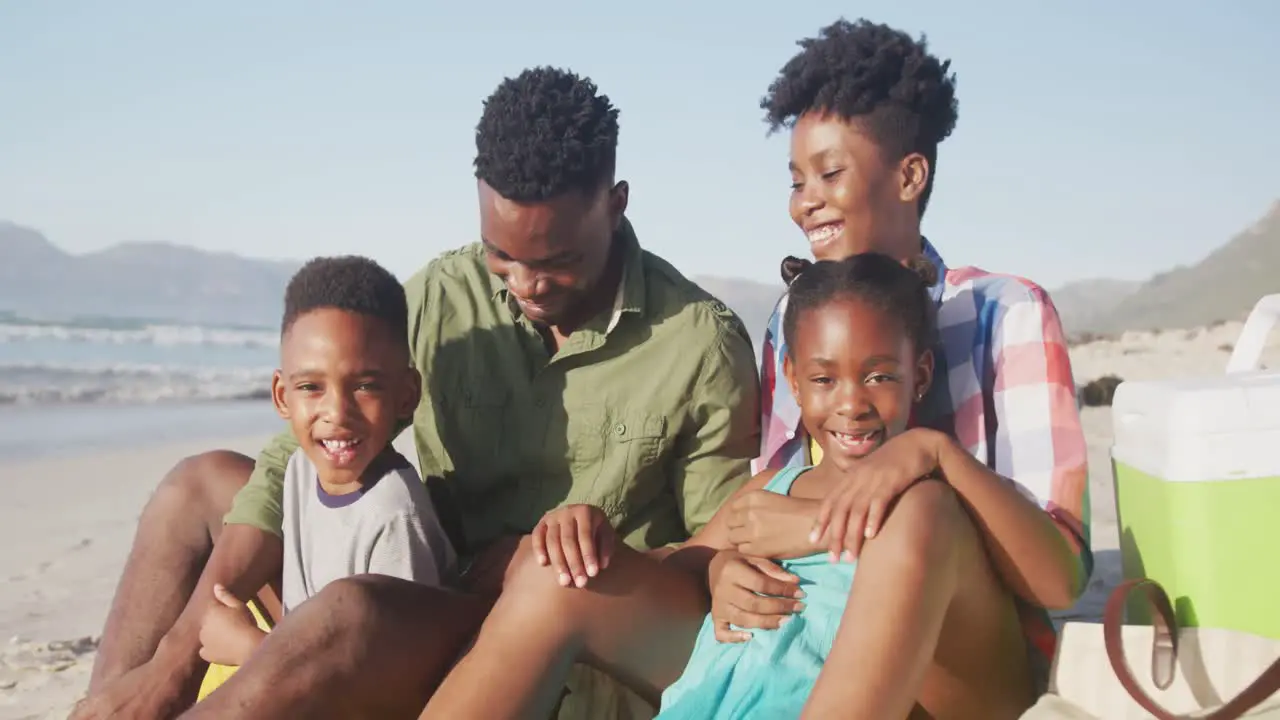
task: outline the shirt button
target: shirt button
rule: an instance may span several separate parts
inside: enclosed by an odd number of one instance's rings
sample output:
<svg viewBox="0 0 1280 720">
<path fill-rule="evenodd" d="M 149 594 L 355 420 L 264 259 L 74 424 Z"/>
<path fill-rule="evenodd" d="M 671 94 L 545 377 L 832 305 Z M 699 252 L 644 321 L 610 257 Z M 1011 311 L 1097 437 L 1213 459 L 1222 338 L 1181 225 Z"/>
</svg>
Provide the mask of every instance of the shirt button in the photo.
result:
<svg viewBox="0 0 1280 720">
<path fill-rule="evenodd" d="M 616 436 L 622 437 L 626 432 L 626 427 L 623 423 L 618 423 L 613 429 Z"/>
<path fill-rule="evenodd" d="M 794 439 L 795 435 L 795 431 L 788 430 L 785 434 L 785 435 L 788 440 L 793 439 Z"/>
</svg>

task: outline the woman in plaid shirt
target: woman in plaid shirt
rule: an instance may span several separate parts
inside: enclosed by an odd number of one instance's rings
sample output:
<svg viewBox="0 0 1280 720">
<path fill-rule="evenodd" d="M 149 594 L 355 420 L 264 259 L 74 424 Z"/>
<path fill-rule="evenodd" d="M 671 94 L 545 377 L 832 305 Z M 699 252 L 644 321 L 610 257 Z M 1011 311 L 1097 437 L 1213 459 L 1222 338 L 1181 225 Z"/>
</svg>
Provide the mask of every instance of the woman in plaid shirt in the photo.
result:
<svg viewBox="0 0 1280 720">
<path fill-rule="evenodd" d="M 1056 311 L 1044 289 L 1024 279 L 947 266 L 919 228 L 933 186 L 938 144 L 952 132 L 957 116 L 953 75 L 921 42 L 883 25 L 841 20 L 804 42 L 761 102 L 772 129 L 791 128 L 791 213 L 817 259 L 838 259 L 873 250 L 909 262 L 923 257 L 935 266 L 939 280 L 932 288 L 940 335 L 933 382 L 912 423 L 944 431 L 998 476 L 998 481 L 948 481 L 982 539 L 998 587 L 984 581 L 943 503 L 936 516 L 890 519 L 894 499 L 918 479 L 902 468 L 912 465 L 890 439 L 877 454 L 881 461 L 857 466 L 843 487 L 822 501 L 801 500 L 759 490 L 741 492 L 721 509 L 734 551 L 711 563 L 697 536 L 682 549 L 642 557 L 606 539 L 608 529 L 583 505 L 564 513 L 541 537 L 566 539 L 565 552 L 604 568 L 582 588 L 556 584 L 559 567 L 545 567 L 528 545 L 507 580 L 507 595 L 520 600 L 494 610 L 474 646 L 433 699 L 428 716 L 513 717 L 540 711 L 554 702 L 562 669 L 574 656 L 593 660 L 652 698 L 678 676 L 697 630 L 700 608 L 677 576 L 688 571 L 708 579 L 720 641 L 749 641 L 750 630 L 775 628 L 798 609 L 795 579 L 764 558 L 800 557 L 821 548 L 860 566 L 833 648 L 805 709 L 805 717 L 897 718 L 925 707 L 935 718 L 960 716 L 976 685 L 1006 687 L 1007 679 L 982 671 L 1010 638 L 977 637 L 974 619 L 1003 614 L 1010 633 L 1023 635 L 1032 672 L 1042 680 L 1056 640 L 1045 609 L 1067 608 L 1080 595 L 1090 572 L 1086 453 L 1067 350 Z M 762 448 L 757 473 L 817 462 L 781 369 L 787 345 L 780 328 L 786 297 L 782 298 L 766 332 L 763 362 Z M 503 693 L 475 692 L 490 673 L 503 676 Z M 784 261 L 784 279 L 804 271 L 805 260 Z"/>
<path fill-rule="evenodd" d="M 1042 681 L 1054 652 L 1055 634 L 1045 610 L 1067 608 L 1080 596 L 1092 567 L 1088 531 L 1087 456 L 1066 343 L 1055 308 L 1045 290 L 1027 280 L 969 267 L 951 269 L 919 230 L 936 174 L 938 144 L 951 133 L 958 115 L 949 65 L 927 54 L 925 44 L 882 25 L 839 21 L 800 45 L 805 48 L 785 66 L 762 103 L 772 129 L 791 127 L 792 218 L 804 232 L 816 259 L 837 259 L 873 250 L 908 261 L 921 255 L 935 266 L 939 280 L 931 290 L 938 306 L 939 344 L 934 384 L 920 406 L 914 423 L 945 431 L 1007 482 L 953 488 L 980 530 L 997 573 L 1014 596 L 1034 670 Z M 901 645 L 893 633 L 883 639 L 893 647 L 876 647 L 872 606 L 899 598 L 910 606 L 894 613 L 899 624 L 933 623 L 944 636 L 949 630 L 933 616 L 949 607 L 908 582 L 889 589 L 856 583 L 841 631 L 809 709 L 849 708 L 873 681 L 850 682 L 851 677 L 875 674 L 884 682 L 920 671 L 930 653 Z M 735 498 L 727 508 L 738 533 L 732 538 L 764 557 L 790 556 L 796 538 L 814 524 L 831 550 L 857 553 L 864 536 L 873 535 L 894 492 L 859 490 L 866 483 L 850 482 L 848 491 L 817 508 L 774 494 L 748 493 Z M 755 471 L 809 464 L 816 460 L 781 370 L 786 348 L 780 321 L 787 302 L 782 298 L 766 331 L 762 361 L 762 447 Z M 759 613 L 747 610 L 747 590 L 760 582 L 759 564 L 740 563 L 711 578 L 716 607 L 726 621 L 742 628 L 773 627 L 787 614 L 780 602 Z M 784 280 L 802 271 L 806 262 L 789 258 L 783 265 Z M 885 487 L 896 488 L 910 479 L 894 478 Z M 924 644 L 940 642 L 938 635 L 918 638 Z M 936 657 L 930 674 L 946 670 Z"/>
</svg>

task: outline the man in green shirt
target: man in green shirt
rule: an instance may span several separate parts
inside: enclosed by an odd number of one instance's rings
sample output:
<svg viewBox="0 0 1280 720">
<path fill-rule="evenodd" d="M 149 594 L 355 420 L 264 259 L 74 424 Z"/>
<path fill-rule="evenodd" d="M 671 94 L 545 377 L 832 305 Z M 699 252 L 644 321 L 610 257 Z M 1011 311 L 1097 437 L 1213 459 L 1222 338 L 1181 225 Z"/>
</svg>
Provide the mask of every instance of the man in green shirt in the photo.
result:
<svg viewBox="0 0 1280 720">
<path fill-rule="evenodd" d="M 748 462 L 758 450 L 758 384 L 750 342 L 739 318 L 661 259 L 642 250 L 626 215 L 629 187 L 614 180 L 618 113 L 590 81 L 560 69 L 536 68 L 504 81 L 487 101 L 476 133 L 482 243 L 443 254 L 405 284 L 410 306 L 410 341 L 425 390 L 412 425 L 423 475 L 442 513 L 455 519 L 450 533 L 464 564 L 458 591 L 445 591 L 375 576 L 337 581 L 281 621 L 249 661 L 223 687 L 190 710 L 190 717 L 414 716 L 488 613 L 516 544 L 547 511 L 569 502 L 602 507 L 626 543 L 639 550 L 677 543 L 702 526 L 749 474 Z M 146 508 L 104 635 L 89 697 L 72 718 L 169 716 L 190 703 L 204 667 L 199 657 L 199 625 L 217 582 L 246 599 L 280 575 L 281 475 L 296 441 L 285 432 L 253 461 L 224 452 L 188 459 L 172 471 Z M 643 716 L 652 710 L 584 666 L 570 680 L 564 716 Z"/>
</svg>

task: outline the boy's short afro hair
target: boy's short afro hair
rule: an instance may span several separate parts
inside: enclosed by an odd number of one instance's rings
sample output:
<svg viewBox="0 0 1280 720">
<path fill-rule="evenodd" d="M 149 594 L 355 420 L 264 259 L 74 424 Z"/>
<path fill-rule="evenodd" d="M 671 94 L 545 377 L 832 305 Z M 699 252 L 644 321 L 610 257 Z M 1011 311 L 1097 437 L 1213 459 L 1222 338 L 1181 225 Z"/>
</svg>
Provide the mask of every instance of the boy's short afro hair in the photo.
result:
<svg viewBox="0 0 1280 720">
<path fill-rule="evenodd" d="M 920 153 L 929 161 L 930 174 L 919 203 L 920 214 L 924 213 L 936 173 L 937 146 L 953 132 L 958 116 L 954 73 L 948 74 L 951 60 L 941 61 L 928 53 L 925 36 L 916 41 L 902 31 L 861 19 L 854 24 L 842 18 L 820 30 L 819 36 L 798 41 L 801 51 L 785 64 L 760 104 L 771 133 L 792 125 L 805 113 L 830 114 L 857 125 L 879 145 L 887 158 L 895 161 L 911 153 Z"/>
<path fill-rule="evenodd" d="M 317 257 L 307 262 L 290 280 L 285 293 L 285 305 L 281 329 L 282 337 L 300 316 L 318 309 L 333 308 L 369 316 L 386 322 L 395 335 L 407 343 L 408 329 L 408 313 L 406 296 L 402 285 L 395 276 L 371 259 L 358 256 Z"/>
<path fill-rule="evenodd" d="M 618 136 L 618 112 L 591 80 L 558 68 L 539 67 L 525 70 L 515 78 L 506 78 L 484 103 L 484 109 L 476 130 L 475 175 L 504 198 L 518 202 L 542 202 L 572 190 L 590 194 L 613 180 Z"/>
</svg>

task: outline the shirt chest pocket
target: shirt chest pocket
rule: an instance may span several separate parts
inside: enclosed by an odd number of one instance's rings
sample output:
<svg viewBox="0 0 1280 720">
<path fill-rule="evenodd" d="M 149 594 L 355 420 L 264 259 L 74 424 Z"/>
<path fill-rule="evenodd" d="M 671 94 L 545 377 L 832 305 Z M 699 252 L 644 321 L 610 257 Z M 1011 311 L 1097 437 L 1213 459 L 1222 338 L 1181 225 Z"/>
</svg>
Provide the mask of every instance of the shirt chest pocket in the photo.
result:
<svg viewBox="0 0 1280 720">
<path fill-rule="evenodd" d="M 660 414 L 634 410 L 598 410 L 589 413 L 585 423 L 573 423 L 580 431 L 574 434 L 573 461 L 575 473 L 587 481 L 579 484 L 568 501 L 588 503 L 603 508 L 608 515 L 616 515 L 624 503 L 631 507 L 640 507 L 665 487 L 664 456 L 671 443 L 667 418 Z"/>
<path fill-rule="evenodd" d="M 441 428 L 448 439 L 446 446 L 457 468 L 465 471 L 466 476 L 472 480 L 501 477 L 503 470 L 502 464 L 509 459 L 511 449 L 507 440 L 512 430 L 511 399 L 509 389 L 482 382 L 472 382 L 461 394 L 461 401 L 458 405 L 453 428 Z"/>
</svg>

